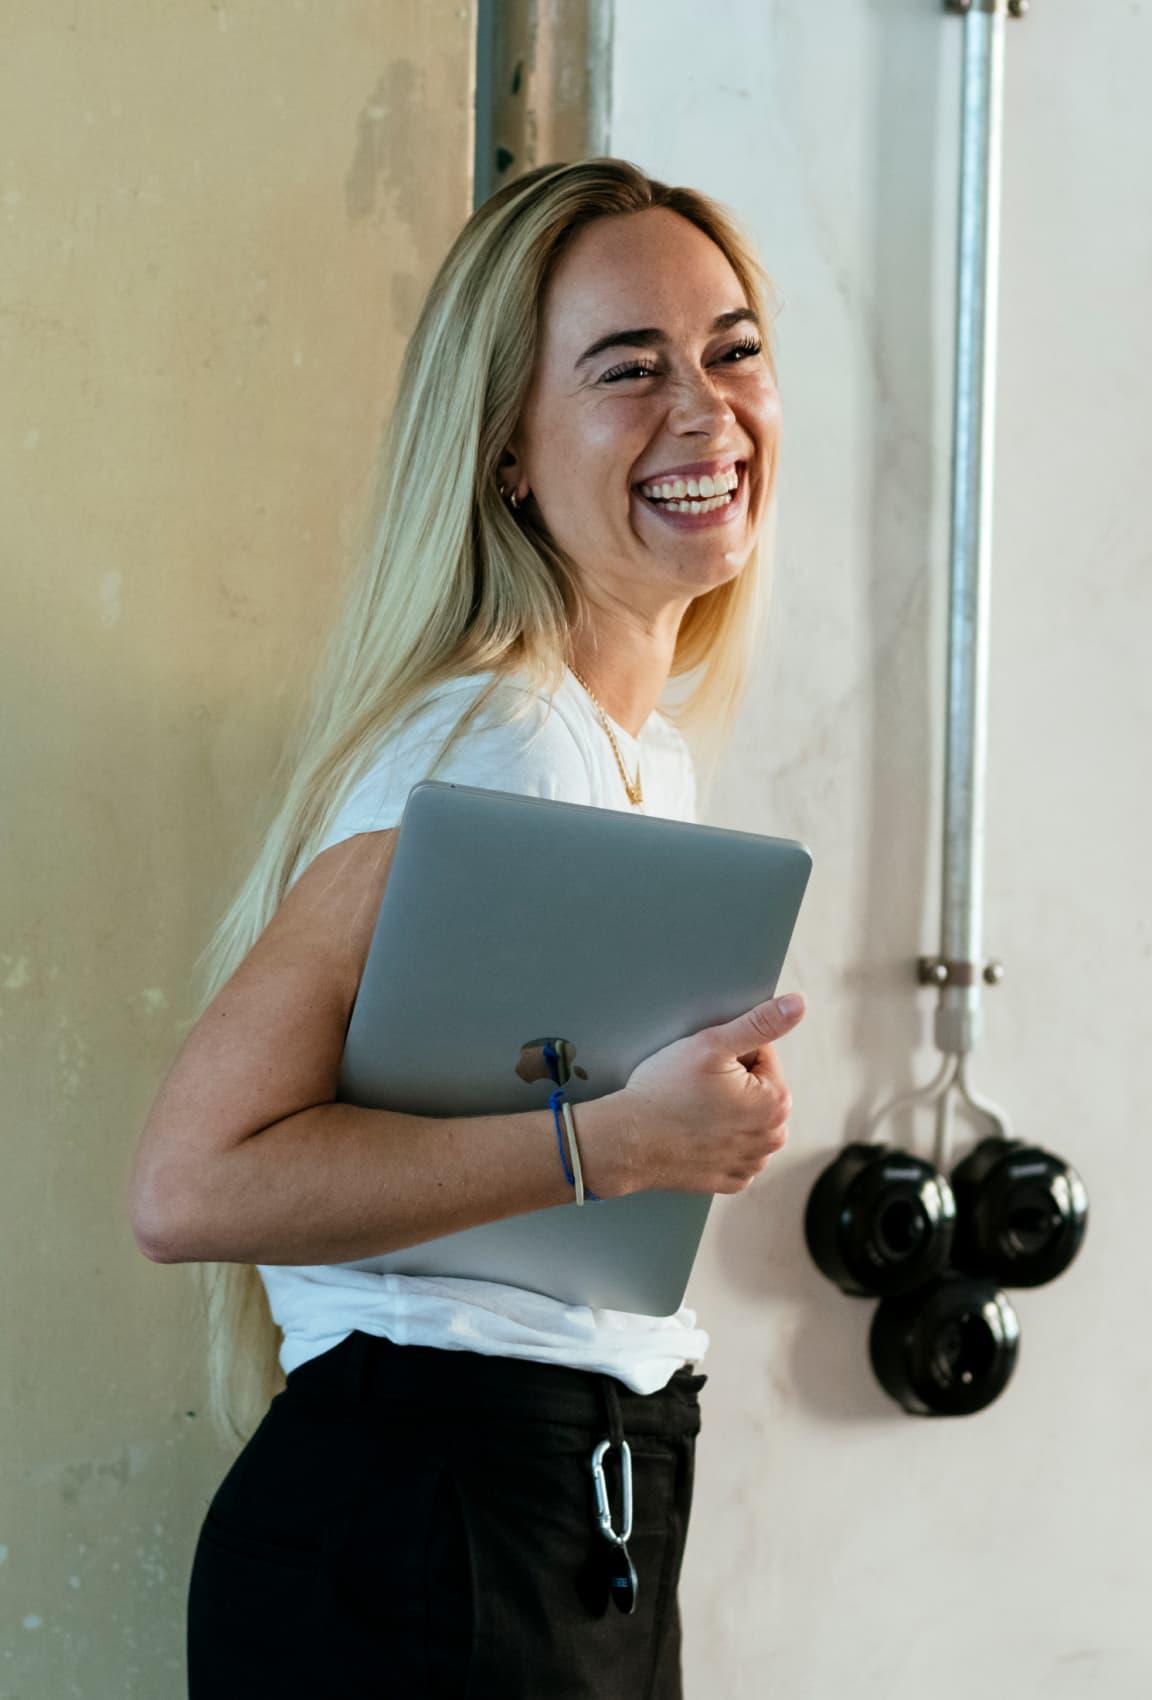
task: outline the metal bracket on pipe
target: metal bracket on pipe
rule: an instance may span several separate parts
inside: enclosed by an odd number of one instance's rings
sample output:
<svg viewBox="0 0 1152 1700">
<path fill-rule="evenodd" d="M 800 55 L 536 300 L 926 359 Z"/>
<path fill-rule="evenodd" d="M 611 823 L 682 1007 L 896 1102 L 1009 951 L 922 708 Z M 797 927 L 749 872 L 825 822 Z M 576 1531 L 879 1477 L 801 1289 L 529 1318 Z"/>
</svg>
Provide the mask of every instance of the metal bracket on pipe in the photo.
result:
<svg viewBox="0 0 1152 1700">
<path fill-rule="evenodd" d="M 943 959 L 932 956 L 921 956 L 918 960 L 918 980 L 920 984 L 941 987 L 972 987 L 976 982 L 977 967 L 973 962 Z M 1002 962 L 994 959 L 986 964 L 982 971 L 982 980 L 989 985 L 999 985 L 1005 976 Z"/>
<path fill-rule="evenodd" d="M 987 13 L 1006 12 L 1009 16 L 1019 19 L 1024 17 L 1030 9 L 1030 0 L 943 0 L 944 11 L 963 15 L 974 11 Z"/>
</svg>

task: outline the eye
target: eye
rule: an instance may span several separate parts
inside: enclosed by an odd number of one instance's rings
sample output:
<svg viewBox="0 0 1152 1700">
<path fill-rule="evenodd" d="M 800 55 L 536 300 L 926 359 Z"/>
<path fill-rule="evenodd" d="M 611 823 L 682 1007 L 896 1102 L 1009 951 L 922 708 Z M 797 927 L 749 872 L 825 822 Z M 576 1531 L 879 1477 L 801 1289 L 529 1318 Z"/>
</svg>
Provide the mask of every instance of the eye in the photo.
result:
<svg viewBox="0 0 1152 1700">
<path fill-rule="evenodd" d="M 610 383 L 626 378 L 651 376 L 656 374 L 659 368 L 640 362 L 633 362 L 611 369 L 601 376 L 600 383 Z M 762 352 L 762 345 L 755 337 L 746 337 L 727 350 L 721 359 L 734 364 L 741 363 L 743 358 L 754 357 Z M 733 360 L 732 356 L 742 356 L 741 360 Z"/>
<path fill-rule="evenodd" d="M 639 363 L 631 363 L 629 364 L 611 369 L 600 378 L 600 383 L 610 383 L 626 377 L 654 375 L 655 368 Z"/>
</svg>

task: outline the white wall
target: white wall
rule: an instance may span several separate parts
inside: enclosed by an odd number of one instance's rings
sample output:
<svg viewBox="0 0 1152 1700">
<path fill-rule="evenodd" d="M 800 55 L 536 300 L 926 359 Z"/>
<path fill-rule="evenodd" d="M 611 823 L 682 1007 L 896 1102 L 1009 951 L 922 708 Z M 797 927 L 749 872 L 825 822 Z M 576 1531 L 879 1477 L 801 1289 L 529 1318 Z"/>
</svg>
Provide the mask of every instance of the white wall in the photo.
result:
<svg viewBox="0 0 1152 1700">
<path fill-rule="evenodd" d="M 1137 1698 L 1152 1692 L 1147 1535 L 1150 1356 L 1146 1313 L 1137 1298 L 1152 1162 L 1144 1080 L 1150 1028 L 1149 781 L 1152 548 L 1146 510 L 1152 359 L 1151 6 L 1035 6 L 1008 30 L 997 477 L 993 574 L 985 953 L 1006 963 L 971 1070 L 976 1089 L 1006 1107 L 1016 1130 L 1077 1164 L 1092 1200 L 1088 1237 L 1078 1260 L 1052 1286 L 1011 1294 L 1023 1324 L 1018 1372 L 1001 1400 L 973 1418 L 934 1421 L 909 1417 L 873 1382 L 866 1351 L 872 1302 L 846 1299 L 813 1268 L 802 1241 L 803 1210 L 813 1179 L 881 1101 L 934 1075 L 933 995 L 914 984 L 914 958 L 937 948 L 961 23 L 926 0 L 733 0 L 710 10 L 679 0 L 620 0 L 616 12 L 612 152 L 724 198 L 748 225 L 786 300 L 778 328 L 785 433 L 773 621 L 756 682 L 715 790 L 712 821 L 806 840 L 816 867 L 784 981 L 808 994 L 809 1019 L 780 1049 L 795 1100 L 789 1144 L 749 1194 L 717 1204 L 689 1295 L 713 1337 L 683 1602 L 688 1700 L 970 1699 Z M 931 1157 L 933 1126 L 895 1123 L 894 1136 Z M 958 1121 L 955 1156 L 971 1148 L 977 1125 Z"/>
</svg>

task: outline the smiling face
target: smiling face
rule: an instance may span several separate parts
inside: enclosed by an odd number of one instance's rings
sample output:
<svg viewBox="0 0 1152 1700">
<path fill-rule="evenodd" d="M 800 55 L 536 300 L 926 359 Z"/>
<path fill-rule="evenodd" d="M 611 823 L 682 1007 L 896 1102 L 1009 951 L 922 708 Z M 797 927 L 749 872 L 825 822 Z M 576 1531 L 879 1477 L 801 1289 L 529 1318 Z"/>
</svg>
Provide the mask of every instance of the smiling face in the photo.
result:
<svg viewBox="0 0 1152 1700">
<path fill-rule="evenodd" d="M 541 344 L 525 409 L 500 477 L 505 487 L 533 497 L 555 541 L 581 568 L 586 581 L 643 610 L 677 596 L 684 603 L 738 574 L 754 548 L 765 513 L 780 424 L 780 401 L 758 328 L 736 274 L 722 250 L 693 223 L 665 208 L 600 218 L 578 232 L 556 266 L 542 303 Z M 678 500 L 705 504 L 696 515 L 679 509 Z M 699 492 L 700 475 L 713 478 L 713 487 Z"/>
</svg>

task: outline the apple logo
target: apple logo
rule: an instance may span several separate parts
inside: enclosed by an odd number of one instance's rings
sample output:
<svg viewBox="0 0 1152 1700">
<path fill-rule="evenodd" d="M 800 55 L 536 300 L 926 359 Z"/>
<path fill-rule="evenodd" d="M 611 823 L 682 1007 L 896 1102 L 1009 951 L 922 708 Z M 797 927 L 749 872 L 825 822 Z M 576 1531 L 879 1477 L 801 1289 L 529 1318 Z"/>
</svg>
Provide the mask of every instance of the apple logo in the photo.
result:
<svg viewBox="0 0 1152 1700">
<path fill-rule="evenodd" d="M 531 1084 L 539 1080 L 549 1080 L 555 1085 L 566 1085 L 572 1074 L 582 1080 L 587 1080 L 587 1071 L 573 1063 L 577 1048 L 568 1040 L 561 1037 L 537 1038 L 522 1045 L 515 1072 L 525 1082 Z"/>
</svg>

